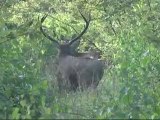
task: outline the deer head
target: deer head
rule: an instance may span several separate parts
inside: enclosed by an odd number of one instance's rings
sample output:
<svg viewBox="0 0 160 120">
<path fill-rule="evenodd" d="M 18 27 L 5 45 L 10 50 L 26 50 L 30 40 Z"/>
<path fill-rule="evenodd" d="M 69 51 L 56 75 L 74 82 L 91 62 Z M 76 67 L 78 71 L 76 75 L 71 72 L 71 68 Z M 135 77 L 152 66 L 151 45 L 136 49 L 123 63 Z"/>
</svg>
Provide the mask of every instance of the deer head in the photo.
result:
<svg viewBox="0 0 160 120">
<path fill-rule="evenodd" d="M 65 88 L 73 90 L 77 90 L 75 89 L 80 88 L 96 87 L 101 79 L 103 75 L 104 69 L 102 61 L 97 59 L 96 57 L 97 56 L 92 53 L 81 53 L 75 52 L 75 50 L 79 45 L 79 40 L 84 34 L 87 30 L 89 26 L 91 20 L 91 16 L 89 14 L 89 20 L 87 20 L 81 12 L 80 13 L 82 17 L 85 22 L 85 26 L 81 33 L 77 36 L 70 40 L 70 42 L 64 44 L 60 44 L 58 41 L 53 38 L 43 30 L 42 24 L 47 17 L 47 15 L 45 16 L 41 19 L 41 23 L 40 30 L 45 37 L 50 40 L 56 45 L 59 50 L 58 66 L 57 70 L 58 70 L 57 78 L 58 84 L 60 89 L 65 89 Z"/>
</svg>

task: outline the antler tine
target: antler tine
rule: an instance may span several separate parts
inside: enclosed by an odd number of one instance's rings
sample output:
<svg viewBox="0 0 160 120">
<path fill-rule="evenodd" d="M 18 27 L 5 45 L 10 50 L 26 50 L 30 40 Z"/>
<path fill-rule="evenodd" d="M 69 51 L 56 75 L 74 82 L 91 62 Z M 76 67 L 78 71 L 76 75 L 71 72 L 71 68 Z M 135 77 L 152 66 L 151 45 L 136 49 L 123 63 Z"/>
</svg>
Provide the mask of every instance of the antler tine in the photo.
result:
<svg viewBox="0 0 160 120">
<path fill-rule="evenodd" d="M 48 15 L 47 13 L 46 15 L 41 18 L 41 21 L 40 30 L 44 36 L 50 40 L 55 43 L 59 46 L 59 45 L 58 41 L 57 41 L 45 32 L 43 29 L 42 23 L 44 22 Z"/>
<path fill-rule="evenodd" d="M 70 44 L 69 42 L 70 45 L 80 38 L 82 37 L 82 36 L 87 30 L 89 26 L 91 19 L 91 14 L 89 14 L 89 19 L 88 21 L 80 11 L 79 9 L 79 12 L 84 20 L 86 24 L 84 29 L 83 30 L 78 36 L 71 40 Z"/>
</svg>

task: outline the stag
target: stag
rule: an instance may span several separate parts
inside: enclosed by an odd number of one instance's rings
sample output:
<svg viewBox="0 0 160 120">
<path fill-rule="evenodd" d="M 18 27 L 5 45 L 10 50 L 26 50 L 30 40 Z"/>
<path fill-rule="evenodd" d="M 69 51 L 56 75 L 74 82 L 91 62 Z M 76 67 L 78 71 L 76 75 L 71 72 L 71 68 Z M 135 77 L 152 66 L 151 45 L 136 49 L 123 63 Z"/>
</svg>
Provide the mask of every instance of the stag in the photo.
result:
<svg viewBox="0 0 160 120">
<path fill-rule="evenodd" d="M 70 40 L 70 42 L 64 44 L 60 44 L 58 41 L 53 38 L 44 30 L 42 25 L 45 20 L 47 17 L 47 15 L 41 18 L 41 23 L 40 30 L 45 37 L 53 42 L 59 50 L 57 73 L 57 77 L 58 85 L 60 90 L 65 89 L 74 90 L 87 88 L 92 87 L 92 88 L 96 88 L 99 82 L 102 78 L 104 72 L 104 68 L 103 63 L 101 60 L 97 59 L 98 58 L 97 55 L 99 54 L 87 53 L 80 53 L 76 52 L 72 49 L 74 45 L 74 49 L 80 45 L 76 43 L 83 35 L 87 30 L 89 26 L 91 19 L 90 15 L 89 14 L 89 19 L 88 21 L 80 11 L 80 14 L 85 22 L 85 26 L 81 33 L 77 36 Z"/>
</svg>

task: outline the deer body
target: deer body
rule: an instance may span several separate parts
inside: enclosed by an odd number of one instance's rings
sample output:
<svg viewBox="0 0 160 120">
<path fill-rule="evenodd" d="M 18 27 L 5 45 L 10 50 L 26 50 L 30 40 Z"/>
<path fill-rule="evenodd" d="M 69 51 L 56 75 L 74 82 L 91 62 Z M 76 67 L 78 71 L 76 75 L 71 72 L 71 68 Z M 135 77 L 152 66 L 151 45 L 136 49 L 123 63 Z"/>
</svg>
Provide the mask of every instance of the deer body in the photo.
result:
<svg viewBox="0 0 160 120">
<path fill-rule="evenodd" d="M 94 59 L 87 59 L 82 57 L 78 58 L 73 56 L 62 56 L 64 57 L 60 57 L 58 67 L 58 73 L 62 78 L 57 81 L 60 81 L 59 86 L 60 88 L 66 86 L 74 90 L 78 88 L 86 88 L 90 87 L 90 86 L 95 88 L 98 84 L 100 79 L 102 78 L 104 70 L 103 68 L 103 64 L 100 60 Z M 65 86 L 60 86 L 63 84 Z"/>
</svg>

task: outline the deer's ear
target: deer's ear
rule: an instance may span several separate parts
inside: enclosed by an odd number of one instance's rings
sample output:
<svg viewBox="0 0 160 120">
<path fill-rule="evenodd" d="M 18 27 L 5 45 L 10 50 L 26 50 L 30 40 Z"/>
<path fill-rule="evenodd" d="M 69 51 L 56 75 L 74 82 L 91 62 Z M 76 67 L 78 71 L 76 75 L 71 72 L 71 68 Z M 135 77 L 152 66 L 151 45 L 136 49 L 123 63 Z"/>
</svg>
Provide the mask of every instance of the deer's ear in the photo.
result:
<svg viewBox="0 0 160 120">
<path fill-rule="evenodd" d="M 70 46 L 71 50 L 74 51 L 77 49 L 80 44 L 80 39 L 78 39 L 78 40 L 73 42 Z M 76 36 L 76 34 L 74 34 L 71 39 L 75 38 Z"/>
<path fill-rule="evenodd" d="M 80 44 L 80 40 L 78 40 L 74 42 L 70 45 L 71 50 L 74 51 L 77 49 Z"/>
</svg>

